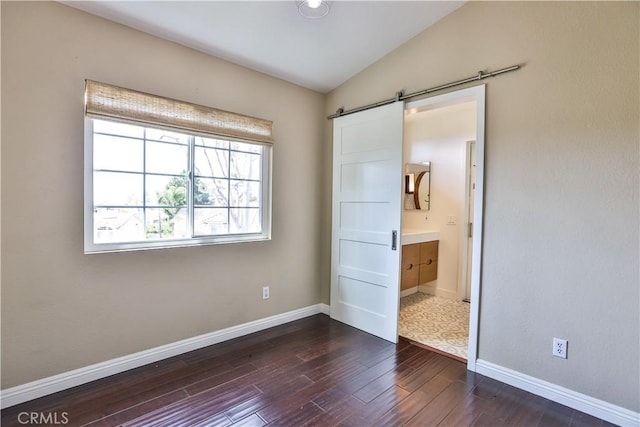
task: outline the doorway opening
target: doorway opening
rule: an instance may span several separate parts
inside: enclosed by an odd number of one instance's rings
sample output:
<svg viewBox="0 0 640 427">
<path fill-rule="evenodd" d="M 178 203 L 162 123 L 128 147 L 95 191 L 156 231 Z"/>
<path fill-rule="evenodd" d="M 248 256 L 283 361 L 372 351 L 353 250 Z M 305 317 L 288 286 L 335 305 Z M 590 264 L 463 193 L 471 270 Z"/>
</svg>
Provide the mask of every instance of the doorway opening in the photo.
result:
<svg viewBox="0 0 640 427">
<path fill-rule="evenodd" d="M 405 104 L 405 113 L 403 158 L 406 173 L 408 165 L 429 164 L 430 185 L 428 209 L 416 209 L 412 203 L 403 203 L 402 225 L 403 233 L 400 311 L 398 325 L 400 336 L 456 359 L 466 361 L 469 369 L 474 370 L 477 351 L 477 333 L 479 306 L 479 290 L 484 154 L 484 85 Z M 405 184 L 404 196 L 407 200 L 415 196 Z M 422 274 L 425 262 L 436 276 Z M 413 257 L 419 261 L 417 273 L 413 259 L 408 258 Z M 422 241 L 414 236 L 425 236 Z M 404 280 L 407 273 L 411 280 Z M 424 256 L 426 250 L 430 255 Z"/>
</svg>

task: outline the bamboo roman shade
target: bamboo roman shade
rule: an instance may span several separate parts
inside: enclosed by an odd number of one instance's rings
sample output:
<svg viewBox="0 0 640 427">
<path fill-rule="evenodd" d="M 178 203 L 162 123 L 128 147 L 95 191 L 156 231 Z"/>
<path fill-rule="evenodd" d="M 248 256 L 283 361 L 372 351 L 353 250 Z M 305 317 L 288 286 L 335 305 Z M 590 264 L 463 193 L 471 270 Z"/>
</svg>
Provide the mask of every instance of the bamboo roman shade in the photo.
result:
<svg viewBox="0 0 640 427">
<path fill-rule="evenodd" d="M 149 125 L 211 136 L 237 138 L 245 140 L 267 144 L 273 144 L 272 131 L 272 122 L 270 121 L 154 95 L 90 80 L 85 80 L 85 115 L 92 118 L 133 122 L 144 125 Z"/>
</svg>

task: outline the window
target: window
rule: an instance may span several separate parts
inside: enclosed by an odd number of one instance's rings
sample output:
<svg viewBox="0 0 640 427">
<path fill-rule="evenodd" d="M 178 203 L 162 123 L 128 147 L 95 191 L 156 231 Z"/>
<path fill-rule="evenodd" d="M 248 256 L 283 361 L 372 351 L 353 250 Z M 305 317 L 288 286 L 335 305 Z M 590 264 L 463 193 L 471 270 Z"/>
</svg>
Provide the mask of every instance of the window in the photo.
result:
<svg viewBox="0 0 640 427">
<path fill-rule="evenodd" d="M 179 131 L 135 120 L 95 118 L 88 115 L 85 126 L 85 253 L 197 245 L 270 239 L 270 183 L 271 145 L 239 138 L 213 134 Z"/>
</svg>

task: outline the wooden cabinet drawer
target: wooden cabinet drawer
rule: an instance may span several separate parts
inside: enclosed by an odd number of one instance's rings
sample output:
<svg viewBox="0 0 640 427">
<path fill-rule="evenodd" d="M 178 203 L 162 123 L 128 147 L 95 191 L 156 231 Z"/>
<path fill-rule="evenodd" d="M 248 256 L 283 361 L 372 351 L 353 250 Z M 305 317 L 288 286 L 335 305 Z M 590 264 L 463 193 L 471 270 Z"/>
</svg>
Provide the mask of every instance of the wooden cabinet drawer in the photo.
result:
<svg viewBox="0 0 640 427">
<path fill-rule="evenodd" d="M 430 262 L 437 261 L 438 257 L 438 253 L 439 241 L 432 241 L 428 242 L 420 243 L 420 264 L 427 264 Z"/>
<path fill-rule="evenodd" d="M 401 273 L 401 290 L 406 290 L 419 285 L 419 274 L 420 244 L 412 244 L 410 245 L 403 245 L 402 248 Z"/>
<path fill-rule="evenodd" d="M 419 282 L 420 265 L 416 264 L 412 264 L 409 268 L 403 268 L 401 272 L 401 290 L 406 290 L 418 286 Z"/>
<path fill-rule="evenodd" d="M 417 266 L 420 262 L 420 244 L 411 244 L 402 246 L 402 270 L 408 269 L 412 265 Z"/>
<path fill-rule="evenodd" d="M 430 263 L 426 263 L 420 264 L 419 283 L 421 284 L 429 282 L 437 279 L 437 261 L 431 261 Z"/>
</svg>

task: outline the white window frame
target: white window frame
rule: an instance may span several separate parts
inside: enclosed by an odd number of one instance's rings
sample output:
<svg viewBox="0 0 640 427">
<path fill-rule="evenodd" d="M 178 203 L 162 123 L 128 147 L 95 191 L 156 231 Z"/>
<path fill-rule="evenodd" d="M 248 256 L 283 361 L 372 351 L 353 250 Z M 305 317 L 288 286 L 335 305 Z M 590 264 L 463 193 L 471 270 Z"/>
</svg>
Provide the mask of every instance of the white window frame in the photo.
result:
<svg viewBox="0 0 640 427">
<path fill-rule="evenodd" d="M 124 242 L 94 243 L 94 200 L 93 177 L 94 173 L 93 160 L 93 118 L 85 116 L 84 153 L 84 254 L 169 248 L 184 247 L 271 240 L 272 207 L 271 203 L 272 189 L 272 145 L 266 144 L 261 144 L 251 141 L 226 137 L 220 139 L 258 145 L 263 147 L 262 153 L 261 178 L 261 203 L 260 207 L 261 221 L 261 233 L 249 233 L 227 234 L 204 236 L 193 236 L 193 227 L 189 227 L 193 237 L 174 239 L 160 239 Z M 189 221 L 193 221 L 193 208 L 189 204 Z M 146 126 L 142 123 L 133 122 L 129 123 L 138 126 Z M 188 132 L 179 131 L 186 135 L 195 135 Z M 191 183 L 188 192 L 193 192 Z M 193 175 L 189 172 L 189 182 Z M 146 127 L 156 127 L 150 124 Z"/>
</svg>

